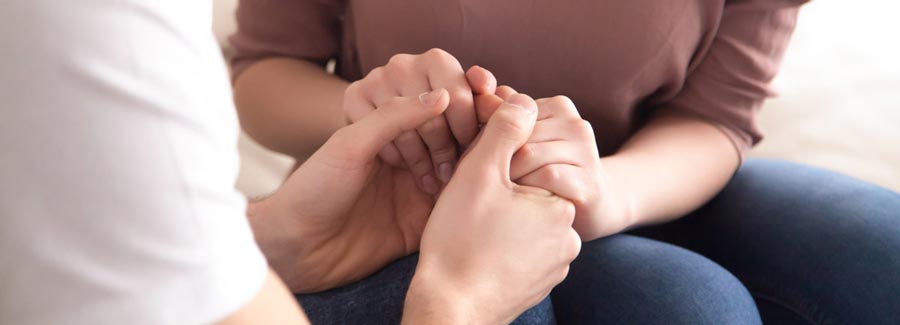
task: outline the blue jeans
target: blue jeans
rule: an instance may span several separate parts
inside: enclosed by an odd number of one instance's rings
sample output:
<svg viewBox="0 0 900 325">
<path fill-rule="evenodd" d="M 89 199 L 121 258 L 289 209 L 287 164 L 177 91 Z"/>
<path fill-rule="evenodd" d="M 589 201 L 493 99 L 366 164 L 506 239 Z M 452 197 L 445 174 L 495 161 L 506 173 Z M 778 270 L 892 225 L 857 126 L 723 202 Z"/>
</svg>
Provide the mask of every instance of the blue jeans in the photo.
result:
<svg viewBox="0 0 900 325">
<path fill-rule="evenodd" d="M 702 208 L 674 222 L 646 228 L 585 243 L 579 256 L 573 263 L 568 278 L 555 289 L 547 300 L 527 311 L 516 320 L 517 324 L 741 324 L 801 324 L 808 323 L 897 324 L 900 320 L 900 194 L 828 171 L 781 161 L 751 159 L 747 161 L 721 193 Z M 417 257 L 413 255 L 397 261 L 370 277 L 357 283 L 321 293 L 296 296 L 314 324 L 399 324 L 406 289 L 414 271 Z"/>
</svg>

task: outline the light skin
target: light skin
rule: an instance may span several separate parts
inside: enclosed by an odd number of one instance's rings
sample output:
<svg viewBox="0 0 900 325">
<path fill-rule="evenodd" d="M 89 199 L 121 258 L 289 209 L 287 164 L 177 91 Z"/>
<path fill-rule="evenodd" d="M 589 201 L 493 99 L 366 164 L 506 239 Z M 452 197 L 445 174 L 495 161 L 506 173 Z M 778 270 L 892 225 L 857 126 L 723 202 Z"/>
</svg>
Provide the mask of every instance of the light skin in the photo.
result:
<svg viewBox="0 0 900 325">
<path fill-rule="evenodd" d="M 581 241 L 572 226 L 575 217 L 574 205 L 540 188 L 516 184 L 510 180 L 510 158 L 528 139 L 536 122 L 537 104 L 526 96 L 520 94 L 509 97 L 497 113 L 503 115 L 491 119 L 471 150 L 464 157 L 455 175 L 443 192 L 424 231 L 419 262 L 406 302 L 405 319 L 428 319 L 434 317 L 450 320 L 452 324 L 508 324 L 521 313 L 540 302 L 568 273 L 568 265 L 579 253 Z M 453 319 L 456 314 L 445 311 L 446 306 L 463 309 L 465 317 Z M 425 289 L 436 283 L 451 287 L 450 291 Z"/>
<path fill-rule="evenodd" d="M 574 224 L 581 239 L 588 240 L 614 234 L 636 226 L 667 221 L 685 214 L 706 202 L 723 187 L 738 166 L 739 157 L 733 146 L 718 126 L 706 121 L 663 111 L 652 118 L 613 155 L 601 158 L 597 154 L 589 124 L 583 122 L 569 100 L 559 97 L 538 100 L 540 120 L 533 127 L 535 131 L 522 142 L 526 149 L 510 155 L 509 177 L 521 183 L 551 189 L 553 193 L 573 201 L 576 212 Z M 349 119 L 342 109 L 348 101 L 343 95 L 347 84 L 314 64 L 286 59 L 268 59 L 251 66 L 235 82 L 235 93 L 244 127 L 261 142 L 270 147 L 299 157 L 311 152 Z M 488 315 L 477 307 L 491 306 L 463 301 L 479 294 L 458 289 L 471 286 L 438 287 L 436 283 L 467 283 L 461 280 L 448 282 L 446 275 L 479 274 L 473 271 L 438 272 L 426 253 L 441 251 L 429 248 L 428 230 L 423 229 L 421 262 L 409 292 L 404 321 L 411 323 L 472 322 L 475 318 L 509 321 L 519 313 Z M 482 122 L 493 116 L 494 108 L 516 93 L 511 87 L 497 87 L 495 78 L 483 68 L 469 69 L 466 79 L 474 95 L 475 113 Z M 302 290 L 315 290 L 334 286 L 364 277 L 366 272 L 348 272 L 332 278 L 311 276 L 283 270 L 280 274 Z M 367 266 L 369 271 L 378 264 L 406 253 L 416 240 L 415 231 L 402 232 L 395 229 L 404 245 L 394 245 L 398 250 Z M 285 247 L 292 247 L 288 241 L 268 245 L 261 239 L 262 248 L 273 247 L 272 256 L 284 255 L 289 262 L 294 252 L 276 252 Z M 521 294 L 516 308 L 492 306 L 490 310 L 520 311 L 534 300 L 522 298 L 541 296 Z M 429 194 L 414 175 L 407 178 L 406 188 Z M 477 263 L 458 263 L 480 271 L 493 269 Z M 373 230 L 365 227 L 352 227 L 357 237 Z M 479 196 L 458 195 L 472 202 L 485 199 Z M 391 138 L 375 151 L 383 153 L 385 147 L 396 142 Z M 511 268 L 508 273 L 494 274 L 495 279 L 517 272 Z M 272 292 L 289 297 L 278 285 Z M 311 124 L 309 128 L 293 126 L 293 122 Z M 361 92 L 351 91 L 345 93 L 361 97 Z M 352 245 L 347 243 L 335 246 L 344 249 Z M 350 102 L 363 102 L 368 99 L 355 98 Z M 405 164 L 395 169 L 403 171 L 409 165 Z M 251 216 L 254 210 L 263 205 L 251 206 Z M 440 227 L 454 228 L 451 222 Z M 383 106 L 376 105 L 369 115 Z M 476 192 L 484 196 L 494 192 Z M 430 219 L 442 220 L 431 214 Z M 546 154 L 534 154 L 538 149 Z M 305 259 L 295 254 L 298 261 Z M 275 124 L 264 127 L 270 121 Z M 450 206 L 466 206 L 461 203 Z"/>
<path fill-rule="evenodd" d="M 389 165 L 408 168 L 415 177 L 416 185 L 426 193 L 437 194 L 442 186 L 448 182 L 458 159 L 459 149 L 470 145 L 479 129 L 473 104 L 473 94 L 460 63 L 450 54 L 437 48 L 418 55 L 401 54 L 393 56 L 386 65 L 373 70 L 363 79 L 352 84 L 328 74 L 320 67 L 308 62 L 280 58 L 268 59 L 253 65 L 235 81 L 235 99 L 244 129 L 253 137 L 269 148 L 291 155 L 301 161 L 307 157 L 336 130 L 348 122 L 356 122 L 394 96 L 411 96 L 439 88 L 446 89 L 451 97 L 450 105 L 445 113 L 430 120 L 413 130 L 406 132 L 383 148 L 379 155 Z M 304 105 L 308 114 L 291 114 L 297 110 L 297 105 Z M 341 96 L 346 91 L 350 96 Z"/>
<path fill-rule="evenodd" d="M 665 112 L 658 114 L 614 155 L 600 159 L 591 124 L 581 118 L 573 102 L 564 95 L 538 100 L 540 115 L 535 130 L 528 143 L 515 154 L 513 161 L 512 177 L 517 183 L 543 187 L 574 202 L 578 210 L 574 227 L 585 241 L 612 235 L 634 227 L 668 221 L 688 213 L 710 199 L 725 185 L 738 164 L 738 154 L 722 131 L 708 122 Z M 517 91 L 508 86 L 501 86 L 495 89 L 475 87 L 479 120 L 486 120 L 501 101 Z M 494 78 L 489 74 L 469 74 L 473 84 L 491 84 L 475 80 L 479 78 Z"/>
<path fill-rule="evenodd" d="M 509 96 L 487 123 L 478 139 L 461 161 L 456 174 L 437 201 L 414 185 L 410 171 L 388 165 L 377 154 L 399 136 L 444 113 L 451 98 L 446 90 L 441 89 L 417 96 L 392 98 L 357 122 L 338 131 L 286 181 L 274 195 L 249 207 L 250 220 L 258 242 L 275 270 L 295 290 L 312 292 L 352 282 L 417 248 L 421 237 L 420 261 L 408 293 L 403 318 L 408 324 L 507 323 L 546 296 L 567 274 L 569 263 L 578 255 L 580 240 L 572 226 L 576 208 L 571 202 L 542 189 L 513 183 L 510 178 L 510 164 L 513 155 L 529 138 L 537 119 L 537 104 L 527 96 L 519 94 Z M 306 319 L 296 306 L 289 308 L 291 296 L 275 275 L 271 275 L 260 294 L 242 310 L 225 320 L 225 324 L 257 323 L 263 319 L 279 323 L 306 323 Z M 531 272 L 516 272 L 524 268 Z"/>
<path fill-rule="evenodd" d="M 538 166 L 517 180 L 527 184 L 555 188 L 557 193 L 575 201 L 578 212 L 575 224 L 583 240 L 590 240 L 614 234 L 631 228 L 673 220 L 701 206 L 722 189 L 739 165 L 739 155 L 720 127 L 709 121 L 662 110 L 652 117 L 615 154 L 605 157 L 583 154 L 596 151 L 596 143 L 584 134 L 591 132 L 589 123 L 578 122 L 577 109 L 569 100 L 557 99 L 539 99 L 540 109 L 565 112 L 548 119 L 542 119 L 537 129 L 548 129 L 555 141 L 535 141 L 527 146 L 554 154 L 550 155 L 524 153 L 517 156 L 516 166 Z M 338 77 L 326 73 L 319 67 L 307 62 L 301 63 L 286 59 L 267 59 L 251 66 L 236 79 L 235 92 L 241 116 L 256 120 L 286 119 L 334 121 L 342 119 L 340 107 L 330 94 L 343 89 Z M 479 107 L 477 114 L 482 121 L 489 115 L 490 108 L 514 91 L 507 87 L 495 87 L 496 81 L 488 71 L 476 67 L 468 71 L 467 78 Z M 304 131 L 302 127 L 291 127 L 290 137 L 271 136 L 257 139 L 264 144 L 277 148 L 279 144 L 293 142 L 282 147 L 314 148 L 321 144 L 318 139 L 330 130 L 326 127 Z M 259 93 L 274 82 L 286 82 L 278 87 L 292 91 Z M 278 69 L 291 64 L 305 65 L 305 70 Z M 305 90 L 323 88 L 333 84 L 333 90 L 314 92 Z M 554 128 L 552 124 L 566 124 L 571 128 Z M 244 125 L 252 135 L 253 126 Z M 283 152 L 299 152 L 289 149 Z"/>
</svg>

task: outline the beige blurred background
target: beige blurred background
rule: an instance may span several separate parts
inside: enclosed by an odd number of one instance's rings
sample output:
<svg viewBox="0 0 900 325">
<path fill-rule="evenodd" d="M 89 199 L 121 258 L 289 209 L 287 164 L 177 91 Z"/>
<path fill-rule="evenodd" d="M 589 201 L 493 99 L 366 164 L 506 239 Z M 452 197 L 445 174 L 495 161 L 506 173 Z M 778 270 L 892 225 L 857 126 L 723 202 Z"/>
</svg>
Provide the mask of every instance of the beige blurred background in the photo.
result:
<svg viewBox="0 0 900 325">
<path fill-rule="evenodd" d="M 784 159 L 823 167 L 858 177 L 900 192 L 900 60 L 900 20 L 895 17 L 900 10 L 900 3 L 882 0 L 824 1 L 813 1 L 804 8 L 791 46 L 786 56 L 782 71 L 775 83 L 780 95 L 767 102 L 760 117 L 760 123 L 768 137 L 752 151 L 752 156 Z M 242 165 L 238 188 L 249 196 L 265 195 L 276 188 L 292 164 L 291 159 L 263 149 L 244 135 L 240 142 Z M 216 0 L 214 32 L 225 47 L 225 38 L 235 29 L 233 16 L 236 0 Z"/>
</svg>

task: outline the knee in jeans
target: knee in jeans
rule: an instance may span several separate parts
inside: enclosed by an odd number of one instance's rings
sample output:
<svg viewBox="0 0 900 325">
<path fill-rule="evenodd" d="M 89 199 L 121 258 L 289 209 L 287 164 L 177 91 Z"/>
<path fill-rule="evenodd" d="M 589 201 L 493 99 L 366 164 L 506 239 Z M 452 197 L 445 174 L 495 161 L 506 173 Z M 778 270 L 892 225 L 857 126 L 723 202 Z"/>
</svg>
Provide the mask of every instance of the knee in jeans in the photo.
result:
<svg viewBox="0 0 900 325">
<path fill-rule="evenodd" d="M 612 322 L 649 323 L 736 324 L 758 324 L 760 320 L 754 301 L 745 287 L 730 273 L 719 265 L 700 255 L 672 245 L 644 238 L 626 235 L 618 235 L 596 241 L 585 243 L 581 254 L 573 264 L 570 276 L 553 296 L 555 306 L 559 309 L 561 304 L 578 305 L 589 305 L 590 310 L 573 309 L 572 314 L 591 313 L 580 317 L 596 319 L 600 317 Z M 562 321 L 563 314 L 558 311 L 557 315 Z"/>
</svg>

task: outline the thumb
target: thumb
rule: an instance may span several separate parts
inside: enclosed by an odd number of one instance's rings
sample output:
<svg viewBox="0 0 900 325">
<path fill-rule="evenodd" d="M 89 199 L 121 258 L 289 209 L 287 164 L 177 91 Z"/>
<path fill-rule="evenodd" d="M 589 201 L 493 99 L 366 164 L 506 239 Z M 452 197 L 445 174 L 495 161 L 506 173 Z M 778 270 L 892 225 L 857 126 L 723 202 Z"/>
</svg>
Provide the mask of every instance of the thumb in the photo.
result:
<svg viewBox="0 0 900 325">
<path fill-rule="evenodd" d="M 331 157 L 341 157 L 348 162 L 367 163 L 374 159 L 384 146 L 392 142 L 404 132 L 414 130 L 429 120 L 443 113 L 449 105 L 449 95 L 445 89 L 441 88 L 420 95 L 416 97 L 395 97 L 358 121 L 337 131 L 322 147 L 319 151 L 324 153 Z"/>
<path fill-rule="evenodd" d="M 531 135 L 537 118 L 537 106 L 534 100 L 523 94 L 516 94 L 511 96 L 499 106 L 489 120 L 481 133 L 463 159 L 457 173 L 465 173 L 474 172 L 483 176 L 485 168 L 490 169 L 489 173 L 500 176 L 505 180 L 509 181 L 509 174 L 510 164 L 513 154 L 525 144 Z"/>
</svg>

